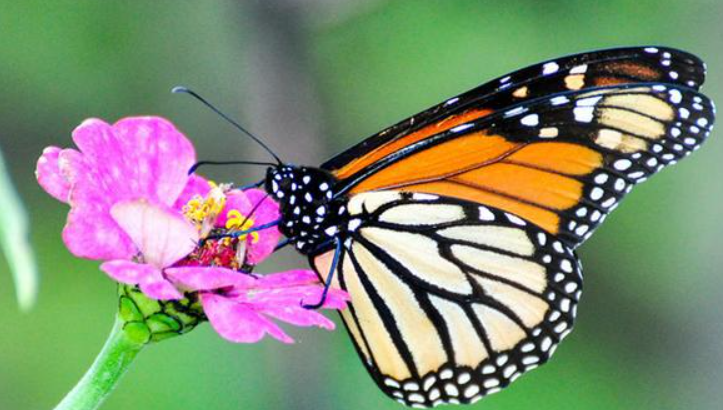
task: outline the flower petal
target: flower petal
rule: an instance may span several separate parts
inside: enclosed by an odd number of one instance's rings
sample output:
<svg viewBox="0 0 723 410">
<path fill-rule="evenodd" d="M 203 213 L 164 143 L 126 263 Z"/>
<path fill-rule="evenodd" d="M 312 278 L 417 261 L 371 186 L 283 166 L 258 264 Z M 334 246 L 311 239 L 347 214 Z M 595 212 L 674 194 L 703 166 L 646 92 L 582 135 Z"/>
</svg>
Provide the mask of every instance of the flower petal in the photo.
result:
<svg viewBox="0 0 723 410">
<path fill-rule="evenodd" d="M 247 240 L 249 244 L 247 252 L 247 263 L 254 265 L 258 264 L 268 257 L 274 250 L 279 240 L 281 235 L 277 227 L 272 227 L 259 231 L 259 240 L 253 243 L 250 235 Z M 263 191 L 259 189 L 249 189 L 244 192 L 254 207 L 258 206 L 254 213 L 255 226 L 259 226 L 279 220 L 280 216 L 279 208 L 278 204 Z"/>
<path fill-rule="evenodd" d="M 259 189 L 249 189 L 243 192 L 254 207 L 261 203 L 254 213 L 255 219 L 258 225 L 264 224 L 278 220 L 280 217 L 279 205 L 263 190 Z"/>
<path fill-rule="evenodd" d="M 169 266 L 189 254 L 197 245 L 199 239 L 197 230 L 177 212 L 170 209 L 164 209 L 143 199 L 142 200 L 119 202 L 111 208 L 111 213 L 116 222 L 121 226 L 141 252 L 146 262 L 158 268 L 163 268 Z"/>
<path fill-rule="evenodd" d="M 148 264 L 141 264 L 124 260 L 113 260 L 101 264 L 100 269 L 107 273 L 110 277 L 119 282 L 132 285 L 138 284 L 147 277 L 151 277 L 157 279 L 162 277 L 160 270 Z"/>
<path fill-rule="evenodd" d="M 156 117 L 138 117 L 122 120 L 112 126 L 98 119 L 87 120 L 74 130 L 73 138 L 82 152 L 71 149 L 62 150 L 58 155 L 58 166 L 60 173 L 69 184 L 70 190 L 66 200 L 72 205 L 63 234 L 63 238 L 70 251 L 77 256 L 92 259 L 128 259 L 138 252 L 135 246 L 110 215 L 110 209 L 114 204 L 123 200 L 145 198 L 151 201 L 169 205 L 174 203 L 187 184 L 187 171 L 196 159 L 191 143 L 167 121 Z M 63 195 L 63 190 L 54 188 L 50 195 Z"/>
<path fill-rule="evenodd" d="M 124 260 L 113 260 L 101 264 L 100 268 L 116 281 L 131 285 L 139 285 L 144 294 L 152 298 L 164 300 L 173 299 L 179 299 L 183 298 L 183 294 L 178 291 L 173 285 L 164 278 L 162 272 L 157 268 L 148 264 L 141 264 Z"/>
<path fill-rule="evenodd" d="M 273 337 L 285 343 L 294 343 L 292 339 L 277 325 L 270 320 L 257 313 L 248 306 L 234 301 L 221 295 L 203 292 L 200 297 L 205 313 L 214 329 L 227 340 L 238 343 L 252 343 L 260 341 L 267 333 Z"/>
<path fill-rule="evenodd" d="M 268 288 L 289 287 L 313 284 L 320 284 L 319 278 L 314 271 L 306 269 L 297 269 L 276 273 L 263 275 L 259 279 L 259 286 Z"/>
<path fill-rule="evenodd" d="M 159 117 L 131 117 L 120 120 L 112 126 L 99 119 L 88 119 L 73 131 L 73 138 L 91 168 L 97 172 L 96 186 L 116 202 L 124 199 L 144 198 L 170 206 L 175 203 L 188 181 L 188 171 L 195 161 L 195 152 L 190 142 L 168 121 Z"/>
<path fill-rule="evenodd" d="M 216 227 L 225 228 L 226 223 L 228 220 L 228 213 L 233 210 L 240 212 L 243 216 L 248 216 L 252 209 L 252 204 L 244 192 L 236 189 L 226 192 L 226 200 L 223 211 L 218 216 L 216 220 Z M 255 216 L 251 217 L 255 220 Z"/>
<path fill-rule="evenodd" d="M 185 205 L 196 196 L 204 197 L 211 190 L 211 186 L 208 181 L 204 178 L 195 174 L 191 174 L 184 189 L 173 206 L 174 209 L 182 210 L 184 205 Z"/>
<path fill-rule="evenodd" d="M 307 327 L 314 326 L 320 327 L 328 330 L 332 330 L 336 327 L 334 323 L 319 312 L 301 307 L 302 306 L 278 306 L 265 308 L 262 312 L 275 318 L 291 324 L 297 326 Z"/>
<path fill-rule="evenodd" d="M 43 150 L 42 156 L 38 159 L 35 172 L 38 182 L 45 190 L 49 194 L 60 201 L 67 203 L 71 186 L 69 182 L 64 177 L 60 171 L 58 161 L 60 153 L 63 149 L 53 146 L 49 146 Z"/>
<path fill-rule="evenodd" d="M 72 188 L 68 199 L 71 207 L 63 233 L 64 243 L 73 254 L 79 257 L 104 260 L 115 259 L 129 259 L 136 254 L 137 250 L 131 241 L 112 218 L 109 211 L 112 202 L 110 197 L 101 189 L 97 187 L 97 173 L 89 167 L 81 153 L 72 149 L 64 149 L 59 156 L 59 165 L 60 171 Z"/>
<path fill-rule="evenodd" d="M 257 281 L 254 277 L 231 269 L 218 267 L 184 267 L 168 268 L 164 271 L 167 276 L 172 282 L 181 287 L 190 291 L 196 291 L 213 290 L 231 286 L 244 287 L 251 287 Z"/>
<path fill-rule="evenodd" d="M 319 281 L 315 273 L 309 270 L 292 270 L 284 272 L 259 276 L 253 287 L 238 287 L 229 291 L 228 295 L 243 303 L 253 304 L 257 309 L 262 310 L 277 307 L 299 307 L 303 304 L 315 304 L 321 299 L 324 287 Z M 323 308 L 338 309 L 344 309 L 350 298 L 346 292 L 340 289 L 330 288 L 327 294 Z"/>
<path fill-rule="evenodd" d="M 145 283 L 147 282 L 141 282 L 139 285 L 141 291 L 148 297 L 159 300 L 180 300 L 185 296 L 169 282 L 165 280 Z"/>
<path fill-rule="evenodd" d="M 252 303 L 260 309 L 264 309 L 280 306 L 286 306 L 297 307 L 306 304 L 316 305 L 321 299 L 323 291 L 323 286 L 319 285 L 308 285 L 304 286 L 272 289 L 254 290 L 256 291 L 248 293 L 236 293 L 234 290 L 234 295 L 237 299 L 246 303 Z M 336 289 L 330 289 L 327 294 L 322 307 L 332 309 L 342 309 L 346 307 L 346 303 L 349 299 L 348 294 L 342 290 Z"/>
</svg>

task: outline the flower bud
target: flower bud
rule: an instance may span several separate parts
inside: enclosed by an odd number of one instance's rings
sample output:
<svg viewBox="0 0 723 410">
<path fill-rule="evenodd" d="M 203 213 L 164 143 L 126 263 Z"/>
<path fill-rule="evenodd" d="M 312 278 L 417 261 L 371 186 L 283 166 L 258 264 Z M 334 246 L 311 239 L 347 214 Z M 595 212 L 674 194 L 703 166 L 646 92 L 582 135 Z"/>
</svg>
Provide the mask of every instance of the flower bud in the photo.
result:
<svg viewBox="0 0 723 410">
<path fill-rule="evenodd" d="M 143 294 L 136 286 L 119 284 L 119 316 L 123 322 L 123 330 L 128 338 L 138 344 L 144 344 L 160 341 L 189 332 L 206 319 L 196 293 L 186 294 L 184 299 L 163 301 L 152 299 Z"/>
</svg>

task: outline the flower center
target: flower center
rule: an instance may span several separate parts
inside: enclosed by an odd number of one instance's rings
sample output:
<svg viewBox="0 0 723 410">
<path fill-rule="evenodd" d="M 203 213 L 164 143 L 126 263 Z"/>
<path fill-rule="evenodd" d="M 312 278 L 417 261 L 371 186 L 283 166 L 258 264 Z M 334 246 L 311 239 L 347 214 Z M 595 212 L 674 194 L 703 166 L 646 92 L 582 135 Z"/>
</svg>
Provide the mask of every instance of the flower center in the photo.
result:
<svg viewBox="0 0 723 410">
<path fill-rule="evenodd" d="M 250 230 L 255 224 L 254 218 L 244 215 L 239 209 L 227 209 L 227 196 L 230 186 L 223 184 L 217 184 L 210 182 L 212 188 L 206 196 L 197 195 L 185 204 L 182 210 L 185 218 L 193 224 L 199 230 L 199 236 L 202 240 L 199 247 L 190 254 L 182 261 L 178 265 L 220 266 L 238 270 L 243 268 L 245 263 L 247 247 L 258 242 L 260 238 L 258 231 L 233 237 L 227 237 L 217 238 L 221 235 Z M 219 218 L 225 213 L 225 224 L 219 224 Z"/>
</svg>

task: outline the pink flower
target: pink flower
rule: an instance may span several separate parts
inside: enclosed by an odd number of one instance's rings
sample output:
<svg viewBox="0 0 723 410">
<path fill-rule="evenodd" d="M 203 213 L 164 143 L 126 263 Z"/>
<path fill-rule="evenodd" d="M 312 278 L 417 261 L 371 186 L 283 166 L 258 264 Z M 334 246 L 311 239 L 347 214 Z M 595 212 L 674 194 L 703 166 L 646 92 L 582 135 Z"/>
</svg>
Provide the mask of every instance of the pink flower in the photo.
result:
<svg viewBox="0 0 723 410">
<path fill-rule="evenodd" d="M 225 268 L 205 268 L 182 267 L 167 269 L 167 273 L 176 283 L 189 290 L 198 291 L 205 312 L 215 330 L 226 339 L 238 343 L 252 343 L 258 341 L 268 334 L 285 343 L 294 342 L 283 330 L 270 319 L 274 318 L 298 326 L 317 326 L 330 330 L 334 329 L 334 323 L 317 312 L 303 307 L 302 302 L 315 303 L 321 298 L 323 289 L 319 286 L 316 274 L 308 270 L 295 270 L 258 277 L 247 275 L 240 275 L 236 272 Z M 324 304 L 324 308 L 343 309 L 349 297 L 344 291 L 330 289 Z"/>
<path fill-rule="evenodd" d="M 269 318 L 274 318 L 301 326 L 315 325 L 330 329 L 334 325 L 318 313 L 300 307 L 303 298 L 319 297 L 322 288 L 312 271 L 294 271 L 257 278 L 239 270 L 259 263 L 273 252 L 280 236 L 276 227 L 231 237 L 214 238 L 274 222 L 279 218 L 278 205 L 261 190 L 241 191 L 226 185 L 216 185 L 195 174 L 189 176 L 187 171 L 195 161 L 195 152 L 190 142 L 169 121 L 156 117 L 125 118 L 112 126 L 98 119 L 87 120 L 74 131 L 73 139 L 80 150 L 48 147 L 39 159 L 36 173 L 39 183 L 50 195 L 72 206 L 62 235 L 66 245 L 75 256 L 105 261 L 100 268 L 118 282 L 137 286 L 149 297 L 161 300 L 181 299 L 192 292 L 197 294 L 211 323 L 223 337 L 236 342 L 255 342 L 268 333 L 285 343 L 292 340 Z M 324 307 L 343 308 L 346 294 L 340 291 L 330 291 Z"/>
<path fill-rule="evenodd" d="M 180 212 L 193 198 L 203 198 L 213 189 L 207 180 L 197 175 L 188 176 L 188 170 L 196 161 L 195 151 L 190 141 L 167 120 L 157 117 L 130 117 L 111 125 L 97 119 L 85 120 L 73 133 L 73 140 L 81 150 L 47 147 L 38 161 L 36 173 L 40 185 L 52 196 L 72 206 L 63 235 L 66 246 L 76 256 L 98 260 L 121 259 L 129 260 L 138 253 L 138 249 L 112 216 L 111 207 L 120 202 L 139 199 Z M 259 233 L 263 238 L 250 253 L 255 254 L 250 263 L 259 262 L 272 251 L 280 235 L 277 228 L 271 228 Z M 266 194 L 258 190 L 246 191 L 246 197 L 238 190 L 230 197 L 235 197 L 226 212 L 238 204 L 240 213 L 247 212 Z M 260 207 L 254 215 L 255 220 L 265 223 L 278 217 L 278 206 L 271 200 L 265 200 L 268 206 Z"/>
<path fill-rule="evenodd" d="M 130 239 L 112 217 L 110 211 L 114 204 L 126 200 L 145 199 L 151 203 L 169 206 L 174 204 L 188 184 L 189 178 L 187 171 L 196 160 L 193 146 L 170 122 L 158 117 L 126 118 L 112 125 L 97 119 L 86 120 L 73 131 L 73 139 L 79 150 L 48 147 L 39 159 L 36 174 L 40 185 L 52 196 L 72 206 L 63 233 L 63 239 L 70 252 L 79 257 L 99 260 L 132 258 L 138 251 Z"/>
</svg>

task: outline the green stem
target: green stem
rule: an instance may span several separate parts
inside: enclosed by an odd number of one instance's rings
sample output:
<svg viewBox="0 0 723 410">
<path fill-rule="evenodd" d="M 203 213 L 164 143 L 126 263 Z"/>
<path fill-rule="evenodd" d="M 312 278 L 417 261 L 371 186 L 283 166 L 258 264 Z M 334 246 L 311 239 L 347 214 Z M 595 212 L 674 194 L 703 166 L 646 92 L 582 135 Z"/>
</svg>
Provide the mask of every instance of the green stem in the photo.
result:
<svg viewBox="0 0 723 410">
<path fill-rule="evenodd" d="M 100 406 L 115 387 L 122 376 L 128 369 L 136 356 L 145 344 L 135 342 L 129 339 L 123 329 L 122 319 L 116 318 L 113 328 L 103 348 L 90 368 L 78 383 L 65 397 L 54 410 L 90 410 L 99 408 Z"/>
</svg>

